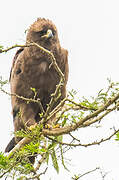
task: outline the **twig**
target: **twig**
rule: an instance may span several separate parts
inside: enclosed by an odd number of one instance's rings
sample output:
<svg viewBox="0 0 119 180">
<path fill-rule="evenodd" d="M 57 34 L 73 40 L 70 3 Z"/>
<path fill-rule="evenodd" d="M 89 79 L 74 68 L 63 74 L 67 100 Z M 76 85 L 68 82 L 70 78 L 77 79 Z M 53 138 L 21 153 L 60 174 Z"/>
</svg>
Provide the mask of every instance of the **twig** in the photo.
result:
<svg viewBox="0 0 119 180">
<path fill-rule="evenodd" d="M 0 53 L 4 53 L 5 51 L 5 53 L 12 49 L 19 47 L 28 47 L 28 45 L 21 45 L 15 44 L 17 45 L 14 45 L 6 49 L 0 49 Z"/>
<path fill-rule="evenodd" d="M 10 168 L 1 175 L 0 174 L 0 178 L 1 178 L 10 171 L 13 167 L 12 165 Z"/>
<path fill-rule="evenodd" d="M 88 174 L 100 169 L 98 166 L 97 168 L 96 168 L 85 173 L 79 176 L 79 178 L 80 178 Z"/>
<path fill-rule="evenodd" d="M 39 98 L 35 100 L 36 99 L 28 98 L 22 96 L 16 95 L 18 94 L 10 93 L 8 92 L 1 88 L 3 87 L 0 87 L 0 89 L 3 93 L 4 93 L 10 96 L 16 96 L 18 98 L 28 102 L 38 103 L 40 107 L 42 113 L 43 112 L 44 114 L 44 110 L 43 107 Z"/>
<path fill-rule="evenodd" d="M 24 45 L 19 45 L 17 44 L 10 47 L 6 49 L 0 49 L 0 53 L 8 52 L 9 50 L 19 47 L 26 47 L 35 46 L 39 48 L 43 51 L 45 52 L 51 57 L 52 61 L 50 67 L 53 65 L 58 73 L 64 82 L 65 78 L 64 80 L 64 75 L 58 66 L 56 62 L 56 60 L 52 52 L 51 52 L 38 44 L 34 42 L 30 43 L 28 42 Z"/>
<path fill-rule="evenodd" d="M 46 157 L 46 153 L 44 153 L 42 157 L 38 162 L 37 167 L 36 166 L 35 171 L 39 170 L 40 167 L 43 162 L 45 161 Z"/>
<path fill-rule="evenodd" d="M 57 98 L 59 91 L 61 88 L 62 87 L 62 80 L 60 80 L 59 84 L 57 85 L 56 89 L 53 95 L 52 95 L 52 97 L 49 103 L 45 114 L 44 114 L 44 117 L 43 117 L 43 123 L 46 122 L 49 120 L 47 118 L 49 116 L 49 114 L 51 111 L 54 105 L 58 99 L 60 98 L 60 96 Z M 57 98 L 57 99 L 56 99 Z"/>
<path fill-rule="evenodd" d="M 41 173 L 29 178 L 30 179 L 32 179 L 30 180 L 38 178 L 42 175 L 45 174 L 48 168 L 48 167 L 42 172 Z"/>
<path fill-rule="evenodd" d="M 41 50 L 45 52 L 49 55 L 50 55 L 50 56 L 52 60 L 50 67 L 53 65 L 61 78 L 63 81 L 64 83 L 64 80 L 65 82 L 64 75 L 58 66 L 56 62 L 56 60 L 52 52 L 51 52 L 38 44 L 34 42 L 29 44 L 28 42 L 28 46 L 34 46 L 34 45 L 41 49 Z"/>
<path fill-rule="evenodd" d="M 106 110 L 103 114 L 98 117 L 85 122 L 83 124 L 81 127 L 91 126 L 89 125 L 93 124 L 97 122 L 100 122 L 103 118 L 111 112 L 115 110 L 117 107 L 118 106 L 114 106 L 114 107 Z"/>
<path fill-rule="evenodd" d="M 72 100 L 71 100 L 67 98 L 66 101 L 67 101 L 75 105 L 75 107 L 79 107 L 77 108 L 81 109 L 85 111 L 90 110 L 94 110 L 94 111 L 98 109 L 96 108 L 94 108 L 81 105 L 81 103 L 77 103 Z"/>
</svg>

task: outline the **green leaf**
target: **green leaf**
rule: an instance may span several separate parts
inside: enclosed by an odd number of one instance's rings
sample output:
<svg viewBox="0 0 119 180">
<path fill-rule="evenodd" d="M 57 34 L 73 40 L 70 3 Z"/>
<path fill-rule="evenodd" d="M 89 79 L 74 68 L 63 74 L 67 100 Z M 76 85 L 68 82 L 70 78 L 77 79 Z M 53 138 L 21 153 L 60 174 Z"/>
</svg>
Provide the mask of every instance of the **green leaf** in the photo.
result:
<svg viewBox="0 0 119 180">
<path fill-rule="evenodd" d="M 57 172 L 58 174 L 59 172 L 59 168 L 57 159 L 56 154 L 54 149 L 53 148 L 51 155 L 52 160 L 53 164 L 54 167 Z"/>
<path fill-rule="evenodd" d="M 0 167 L 5 168 L 6 167 L 8 162 L 8 158 L 5 156 L 4 155 L 1 151 L 0 154 Z"/>
<path fill-rule="evenodd" d="M 34 100 L 36 97 L 37 93 L 36 89 L 31 87 L 30 89 L 33 91 L 34 95 Z"/>
<path fill-rule="evenodd" d="M 0 76 L 0 83 L 1 87 L 9 82 L 7 81 L 9 80 L 2 80 L 2 76 Z"/>
<path fill-rule="evenodd" d="M 63 153 L 62 145 L 60 143 L 59 145 L 61 156 L 62 164 L 64 168 L 68 171 L 69 171 L 67 167 L 65 166 Z"/>
<path fill-rule="evenodd" d="M 24 146 L 24 149 L 28 152 L 34 154 L 34 153 L 38 153 L 39 151 L 39 143 L 34 143 L 32 142 Z"/>
<path fill-rule="evenodd" d="M 48 166 L 49 158 L 49 153 L 47 153 L 46 158 L 46 162 Z"/>
<path fill-rule="evenodd" d="M 1 45 L 0 46 L 0 51 L 1 53 L 4 47 Z"/>
<path fill-rule="evenodd" d="M 62 122 L 62 126 L 63 128 L 66 123 L 67 119 L 65 117 L 64 120 Z"/>
<path fill-rule="evenodd" d="M 116 134 L 116 139 L 114 140 L 119 141 L 119 132 L 117 133 Z"/>
<path fill-rule="evenodd" d="M 62 142 L 63 138 L 63 136 L 61 135 L 57 137 L 57 140 L 60 142 Z"/>
</svg>

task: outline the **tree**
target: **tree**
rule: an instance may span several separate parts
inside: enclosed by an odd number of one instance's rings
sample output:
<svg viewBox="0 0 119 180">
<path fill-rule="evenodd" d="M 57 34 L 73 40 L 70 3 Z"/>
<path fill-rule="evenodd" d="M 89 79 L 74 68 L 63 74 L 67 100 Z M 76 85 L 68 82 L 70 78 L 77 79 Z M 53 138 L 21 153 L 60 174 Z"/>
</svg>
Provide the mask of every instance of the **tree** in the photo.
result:
<svg viewBox="0 0 119 180">
<path fill-rule="evenodd" d="M 107 89 L 103 89 L 98 92 L 96 97 L 92 97 L 88 98 L 83 97 L 81 98 L 78 93 L 74 90 L 70 91 L 67 96 L 56 108 L 51 111 L 51 108 L 60 95 L 60 91 L 64 81 L 64 77 L 56 62 L 54 55 L 49 51 L 35 43 L 29 43 L 31 44 L 19 45 L 15 45 L 9 48 L 5 49 L 0 45 L 0 53 L 3 53 L 17 47 L 36 46 L 46 53 L 50 56 L 52 60 L 51 65 L 53 65 L 59 74 L 60 78 L 60 82 L 57 86 L 55 93 L 53 94 L 50 102 L 48 105 L 46 112 L 43 112 L 39 115 L 43 118 L 38 125 L 31 129 L 23 130 L 16 132 L 16 136 L 22 137 L 23 138 L 7 156 L 1 152 L 0 157 L 0 177 L 10 177 L 18 179 L 40 179 L 41 174 L 45 174 L 48 168 L 49 158 L 51 158 L 54 169 L 59 173 L 59 160 L 67 171 L 68 169 L 65 163 L 64 155 L 67 151 L 73 147 L 78 147 L 82 146 L 86 147 L 91 146 L 102 143 L 106 141 L 111 139 L 115 135 L 117 135 L 117 140 L 119 140 L 119 129 L 113 128 L 113 132 L 107 137 L 103 137 L 99 140 L 95 140 L 88 143 L 82 143 L 75 132 L 76 130 L 80 133 L 81 128 L 87 129 L 87 127 L 94 125 L 95 127 L 99 126 L 101 122 L 106 120 L 106 116 L 112 112 L 118 110 L 119 102 L 119 83 L 115 83 L 108 79 L 108 85 Z M 1 77 L 0 82 L 0 90 L 10 96 L 16 96 L 22 99 L 28 103 L 32 101 L 34 103 L 38 103 L 41 107 L 40 99 L 29 99 L 25 97 L 19 96 L 16 94 L 11 94 L 5 91 L 4 86 L 8 82 Z M 80 179 L 85 175 L 94 171 L 100 170 L 99 167 L 92 170 L 81 175 L 74 175 L 73 179 Z M 38 157 L 34 166 L 31 164 L 28 158 L 30 156 L 36 156 L 37 155 Z M 46 124 L 51 118 L 53 125 Z M 41 167 L 44 163 L 45 167 L 44 171 L 41 171 Z M 52 119 L 53 115 L 56 114 L 56 118 Z M 33 89 L 35 95 L 35 89 Z M 63 103 L 64 105 L 63 109 L 62 107 Z M 102 173 L 102 179 L 104 176 Z"/>
</svg>

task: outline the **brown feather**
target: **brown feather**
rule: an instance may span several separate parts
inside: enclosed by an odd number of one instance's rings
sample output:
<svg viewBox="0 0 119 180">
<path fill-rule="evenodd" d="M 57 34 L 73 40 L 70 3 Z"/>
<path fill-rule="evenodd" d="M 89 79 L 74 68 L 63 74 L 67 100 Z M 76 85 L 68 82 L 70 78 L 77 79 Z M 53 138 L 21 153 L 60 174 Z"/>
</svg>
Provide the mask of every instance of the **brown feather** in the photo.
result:
<svg viewBox="0 0 119 180">
<path fill-rule="evenodd" d="M 34 97 L 34 92 L 30 89 L 35 87 L 37 94 L 36 98 L 40 98 L 43 107 L 46 112 L 47 106 L 51 98 L 51 94 L 55 92 L 56 86 L 59 82 L 60 78 L 59 75 L 53 66 L 49 69 L 49 67 L 51 60 L 47 54 L 42 52 L 39 48 L 34 46 L 29 46 L 31 47 L 26 47 L 18 50 L 13 61 L 13 63 L 10 78 L 10 82 L 11 92 L 23 97 L 32 98 Z M 55 57 L 57 63 L 59 67 L 64 74 L 65 78 L 65 82 L 61 92 L 61 97 L 55 104 L 53 107 L 54 109 L 59 102 L 66 96 L 66 85 L 68 78 L 68 53 L 66 49 L 61 48 L 58 37 L 57 30 L 54 24 L 49 20 L 38 18 L 30 27 L 28 31 L 26 41 L 29 42 L 35 42 L 42 46 L 53 53 Z M 11 97 L 14 125 L 14 130 L 17 131 L 23 128 L 25 124 L 28 127 L 34 124 L 40 120 L 39 113 L 41 113 L 40 109 L 38 104 L 34 103 L 29 103 L 29 104 L 22 100 L 14 96 Z M 50 39 L 45 39 L 40 36 L 49 29 L 51 29 L 53 33 L 53 37 L 49 38 Z M 17 142 L 21 139 L 15 138 L 16 144 Z M 20 116 L 19 117 L 18 112 L 20 112 Z"/>
</svg>

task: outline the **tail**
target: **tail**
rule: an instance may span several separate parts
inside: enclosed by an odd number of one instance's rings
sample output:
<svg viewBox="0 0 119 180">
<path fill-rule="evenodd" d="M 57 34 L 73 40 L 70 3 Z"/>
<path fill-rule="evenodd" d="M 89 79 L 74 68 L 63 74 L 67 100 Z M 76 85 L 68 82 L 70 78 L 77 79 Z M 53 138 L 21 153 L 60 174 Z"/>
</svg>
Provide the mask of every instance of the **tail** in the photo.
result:
<svg viewBox="0 0 119 180">
<path fill-rule="evenodd" d="M 14 148 L 16 144 L 15 139 L 15 137 L 13 137 L 11 141 L 10 141 L 5 149 L 5 152 L 9 152 Z M 30 162 L 33 164 L 34 164 L 36 155 L 34 153 L 34 155 L 29 157 Z"/>
<path fill-rule="evenodd" d="M 5 149 L 5 152 L 9 152 L 14 148 L 16 144 L 15 139 L 15 137 L 13 137 L 11 141 L 10 141 Z"/>
</svg>

